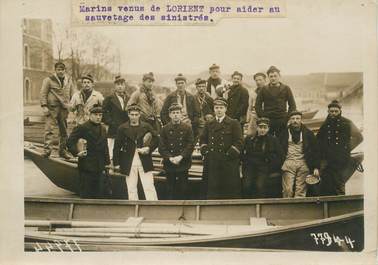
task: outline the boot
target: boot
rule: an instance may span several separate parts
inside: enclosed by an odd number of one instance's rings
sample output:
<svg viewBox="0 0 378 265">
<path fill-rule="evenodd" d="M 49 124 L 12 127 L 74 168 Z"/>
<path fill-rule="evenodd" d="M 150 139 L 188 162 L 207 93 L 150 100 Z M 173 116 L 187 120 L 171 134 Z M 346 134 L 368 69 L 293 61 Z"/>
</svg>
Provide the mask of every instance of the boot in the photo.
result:
<svg viewBox="0 0 378 265">
<path fill-rule="evenodd" d="M 74 158 L 68 153 L 70 152 L 68 152 L 64 149 L 59 151 L 59 155 L 60 157 L 68 160 Z"/>
</svg>

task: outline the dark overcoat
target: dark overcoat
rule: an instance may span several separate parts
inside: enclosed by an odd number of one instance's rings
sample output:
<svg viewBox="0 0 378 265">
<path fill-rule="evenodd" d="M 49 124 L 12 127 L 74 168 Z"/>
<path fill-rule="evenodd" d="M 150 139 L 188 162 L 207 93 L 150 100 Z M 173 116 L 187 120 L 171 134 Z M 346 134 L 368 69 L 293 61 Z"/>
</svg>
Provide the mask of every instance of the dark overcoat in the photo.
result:
<svg viewBox="0 0 378 265">
<path fill-rule="evenodd" d="M 231 118 L 239 120 L 241 122 L 246 121 L 246 117 L 249 104 L 249 94 L 247 89 L 240 85 L 236 86 L 232 86 L 229 91 L 228 94 L 227 101 L 228 105 L 226 114 Z"/>
<path fill-rule="evenodd" d="M 116 134 L 117 134 L 117 130 L 120 125 L 128 120 L 128 115 L 126 110 L 125 109 L 126 106 L 129 98 L 125 94 L 124 99 L 124 108 L 122 108 L 122 107 L 119 100 L 115 94 L 114 92 L 112 95 L 110 95 L 104 99 L 103 104 L 103 122 L 110 127 L 108 129 L 108 135 L 107 133 L 108 138 L 115 138 Z"/>
<path fill-rule="evenodd" d="M 221 124 L 214 119 L 206 124 L 200 139 L 201 149 L 201 153 L 205 155 L 208 163 L 208 178 L 207 199 L 233 199 L 240 198 L 241 194 L 241 182 L 239 169 L 240 155 L 243 139 L 240 124 L 237 120 L 225 116 Z"/>
<path fill-rule="evenodd" d="M 139 154 L 142 165 L 145 172 L 153 171 L 152 153 L 158 146 L 159 139 L 157 133 L 150 124 L 140 121 L 140 125 L 135 141 L 131 133 L 131 128 L 129 121 L 119 126 L 115 140 L 113 152 L 113 160 L 114 166 L 120 165 L 121 173 L 128 175 L 130 174 L 130 172 L 136 148 L 149 147 L 150 150 L 148 154 Z M 144 138 L 147 133 L 151 133 L 152 137 L 151 140 L 146 143 Z"/>
<path fill-rule="evenodd" d="M 163 163 L 164 169 L 168 172 L 178 172 L 187 171 L 191 167 L 192 161 L 192 154 L 194 147 L 194 140 L 193 133 L 191 128 L 188 124 L 182 123 L 176 125 L 170 122 L 163 127 L 160 133 L 159 152 L 163 158 Z M 183 158 L 178 165 L 176 165 L 170 162 L 169 158 L 177 156 L 179 155 L 183 156 Z"/>
</svg>

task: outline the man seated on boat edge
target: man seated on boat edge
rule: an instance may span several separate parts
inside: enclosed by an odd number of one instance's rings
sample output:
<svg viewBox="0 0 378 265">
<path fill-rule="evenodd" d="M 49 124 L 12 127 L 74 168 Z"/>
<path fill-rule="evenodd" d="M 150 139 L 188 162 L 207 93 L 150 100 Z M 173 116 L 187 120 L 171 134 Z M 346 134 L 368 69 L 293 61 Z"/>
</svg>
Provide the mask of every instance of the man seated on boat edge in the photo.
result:
<svg viewBox="0 0 378 265">
<path fill-rule="evenodd" d="M 105 168 L 110 166 L 109 152 L 107 143 L 105 126 L 101 124 L 102 116 L 102 107 L 98 105 L 94 105 L 89 111 L 89 120 L 74 128 L 68 139 L 67 144 L 69 150 L 74 156 L 78 156 L 78 167 L 80 179 L 79 193 L 81 198 L 101 198 L 106 197 L 105 190 L 106 183 Z M 77 145 L 81 138 L 82 139 L 86 140 L 86 150 L 79 150 Z"/>
</svg>

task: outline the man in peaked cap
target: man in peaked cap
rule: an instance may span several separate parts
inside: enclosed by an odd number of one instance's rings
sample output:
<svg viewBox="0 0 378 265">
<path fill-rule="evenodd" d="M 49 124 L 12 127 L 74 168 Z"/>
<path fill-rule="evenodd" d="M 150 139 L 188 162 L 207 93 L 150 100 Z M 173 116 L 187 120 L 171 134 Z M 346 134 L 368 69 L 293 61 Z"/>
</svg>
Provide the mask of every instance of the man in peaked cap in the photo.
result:
<svg viewBox="0 0 378 265">
<path fill-rule="evenodd" d="M 161 119 L 164 125 L 170 121 L 169 112 L 169 108 L 172 104 L 177 103 L 182 104 L 182 111 L 183 121 L 191 125 L 193 132 L 194 136 L 196 137 L 198 133 L 198 125 L 200 114 L 200 108 L 194 96 L 186 90 L 186 84 L 187 80 L 185 76 L 180 73 L 175 78 L 176 85 L 177 89 L 173 92 L 168 95 L 165 100 L 161 112 Z"/>
<path fill-rule="evenodd" d="M 256 112 L 259 117 L 268 117 L 271 123 L 270 134 L 278 137 L 281 131 L 285 130 L 287 124 L 288 118 L 288 114 L 296 109 L 296 105 L 294 97 L 290 87 L 280 82 L 280 70 L 275 67 L 276 66 L 272 66 L 268 69 L 267 73 L 269 80 L 269 84 L 261 89 L 257 96 L 255 106 Z"/>
<path fill-rule="evenodd" d="M 258 198 L 281 197 L 282 195 L 281 167 L 284 159 L 282 148 L 277 138 L 268 134 L 270 122 L 268 118 L 262 117 L 257 119 L 257 131 L 256 135 L 248 135 L 245 139 L 242 154 L 242 161 L 243 177 L 242 181 L 243 187 L 243 198 Z"/>
<path fill-rule="evenodd" d="M 128 117 L 126 107 L 129 98 L 126 92 L 126 79 L 120 76 L 116 76 L 114 82 L 114 88 L 113 93 L 105 98 L 103 102 L 103 121 L 108 127 L 107 135 L 108 139 L 108 146 L 110 153 L 110 159 L 112 160 L 113 155 L 114 139 L 116 136 L 118 128 L 120 125 L 128 120 Z"/>
<path fill-rule="evenodd" d="M 194 147 L 194 139 L 192 130 L 190 125 L 182 122 L 182 104 L 174 103 L 169 108 L 170 122 L 163 127 L 160 133 L 159 152 L 163 158 L 163 165 L 167 175 L 168 187 L 168 199 L 189 199 L 188 188 L 188 171 L 191 166 L 192 160 L 192 154 Z"/>
<path fill-rule="evenodd" d="M 81 124 L 85 122 L 89 119 L 89 110 L 95 105 L 102 105 L 104 98 L 102 94 L 94 89 L 94 79 L 90 73 L 81 77 L 82 89 L 78 91 L 72 96 L 71 103 L 71 109 L 75 115 L 75 121 L 77 124 Z"/>
<path fill-rule="evenodd" d="M 53 148 L 53 127 L 57 125 L 59 130 L 59 156 L 67 159 L 71 157 L 66 150 L 67 138 L 67 119 L 70 106 L 69 102 L 76 89 L 73 84 L 71 77 L 66 74 L 66 68 L 63 62 L 57 62 L 55 65 L 55 73 L 52 75 L 44 79 L 42 85 L 40 93 L 40 103 L 44 114 L 46 118 L 45 123 L 45 133 L 44 137 L 45 147 L 44 156 L 48 157 L 51 153 Z"/>
<path fill-rule="evenodd" d="M 228 84 L 228 82 L 220 77 L 220 66 L 216 65 L 217 64 L 212 64 L 209 68 L 209 72 L 210 76 L 207 81 L 207 91 L 210 96 L 214 99 L 218 97 L 222 97 L 224 92 L 226 91 Z"/>
<path fill-rule="evenodd" d="M 302 122 L 302 112 L 294 111 L 289 114 L 289 124 L 287 129 L 280 134 L 279 139 L 284 152 L 285 158 L 282 168 L 283 174 L 282 178 L 283 196 L 284 198 L 297 197 L 305 197 L 307 192 L 307 186 L 305 180 L 308 175 L 312 174 L 317 177 L 319 177 L 320 157 L 319 147 L 315 136 L 312 131 L 307 128 Z"/>
<path fill-rule="evenodd" d="M 249 96 L 248 90 L 242 85 L 242 80 L 243 76 L 240 72 L 236 71 L 232 74 L 232 83 L 227 94 L 227 98 L 228 106 L 226 114 L 231 118 L 237 119 L 240 123 L 243 129 L 243 127 L 246 121 L 246 117 L 248 108 Z"/>
<path fill-rule="evenodd" d="M 106 128 L 101 124 L 102 116 L 102 109 L 101 105 L 93 105 L 89 111 L 89 120 L 81 124 L 74 128 L 68 139 L 68 147 L 70 151 L 74 156 L 78 156 L 78 166 L 80 178 L 80 198 L 101 198 L 105 196 L 104 177 L 104 171 L 106 166 L 110 166 L 110 162 L 109 153 L 106 136 Z M 87 145 L 86 150 L 78 150 L 78 142 L 82 139 L 86 140 Z"/>
<path fill-rule="evenodd" d="M 150 124 L 141 120 L 141 107 L 136 104 L 130 104 L 127 108 L 129 120 L 121 125 L 118 129 L 113 151 L 113 163 L 116 170 L 120 169 L 123 174 L 127 175 L 126 180 L 129 200 L 139 200 L 137 185 L 140 177 L 146 199 L 147 200 L 158 200 L 152 172 L 153 171 L 152 152 L 157 148 L 159 140 L 157 133 Z"/>
<path fill-rule="evenodd" d="M 141 120 L 148 123 L 158 132 L 160 131 L 161 125 L 158 117 L 161 110 L 161 103 L 156 95 L 153 91 L 153 84 L 155 80 L 154 73 L 150 72 L 143 75 L 142 80 L 142 84 L 139 89 L 138 89 L 132 93 L 128 102 L 128 105 L 136 104 L 140 106 L 141 110 Z"/>
<path fill-rule="evenodd" d="M 227 105 L 227 101 L 223 98 L 218 98 L 214 100 L 214 108 L 215 118 L 211 121 L 205 124 L 205 127 L 200 139 L 201 152 L 205 157 L 208 164 L 207 183 L 207 199 L 236 199 L 241 197 L 241 182 L 239 170 L 240 153 L 242 149 L 242 131 L 239 122 L 236 120 L 232 119 L 226 115 Z"/>
<path fill-rule="evenodd" d="M 348 168 L 353 167 L 353 162 L 350 154 L 353 149 L 363 141 L 363 137 L 361 133 L 352 121 L 342 116 L 341 105 L 337 100 L 333 100 L 328 106 L 328 115 L 325 121 L 322 125 L 317 135 L 317 138 L 320 145 L 322 164 L 322 174 L 321 191 L 322 195 L 345 195 L 345 184 L 347 180 L 346 177 Z"/>
</svg>

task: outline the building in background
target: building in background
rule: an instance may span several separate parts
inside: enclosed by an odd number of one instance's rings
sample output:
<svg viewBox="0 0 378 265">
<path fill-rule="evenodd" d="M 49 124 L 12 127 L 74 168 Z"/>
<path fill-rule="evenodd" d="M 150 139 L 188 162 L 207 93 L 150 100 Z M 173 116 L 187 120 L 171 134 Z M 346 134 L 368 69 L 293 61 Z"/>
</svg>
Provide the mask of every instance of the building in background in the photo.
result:
<svg viewBox="0 0 378 265">
<path fill-rule="evenodd" d="M 53 55 L 52 32 L 52 21 L 49 19 L 23 19 L 22 27 L 23 37 L 23 100 L 24 104 L 31 104 L 38 103 L 39 99 L 39 93 L 43 79 L 52 73 L 53 69 Z"/>
</svg>

